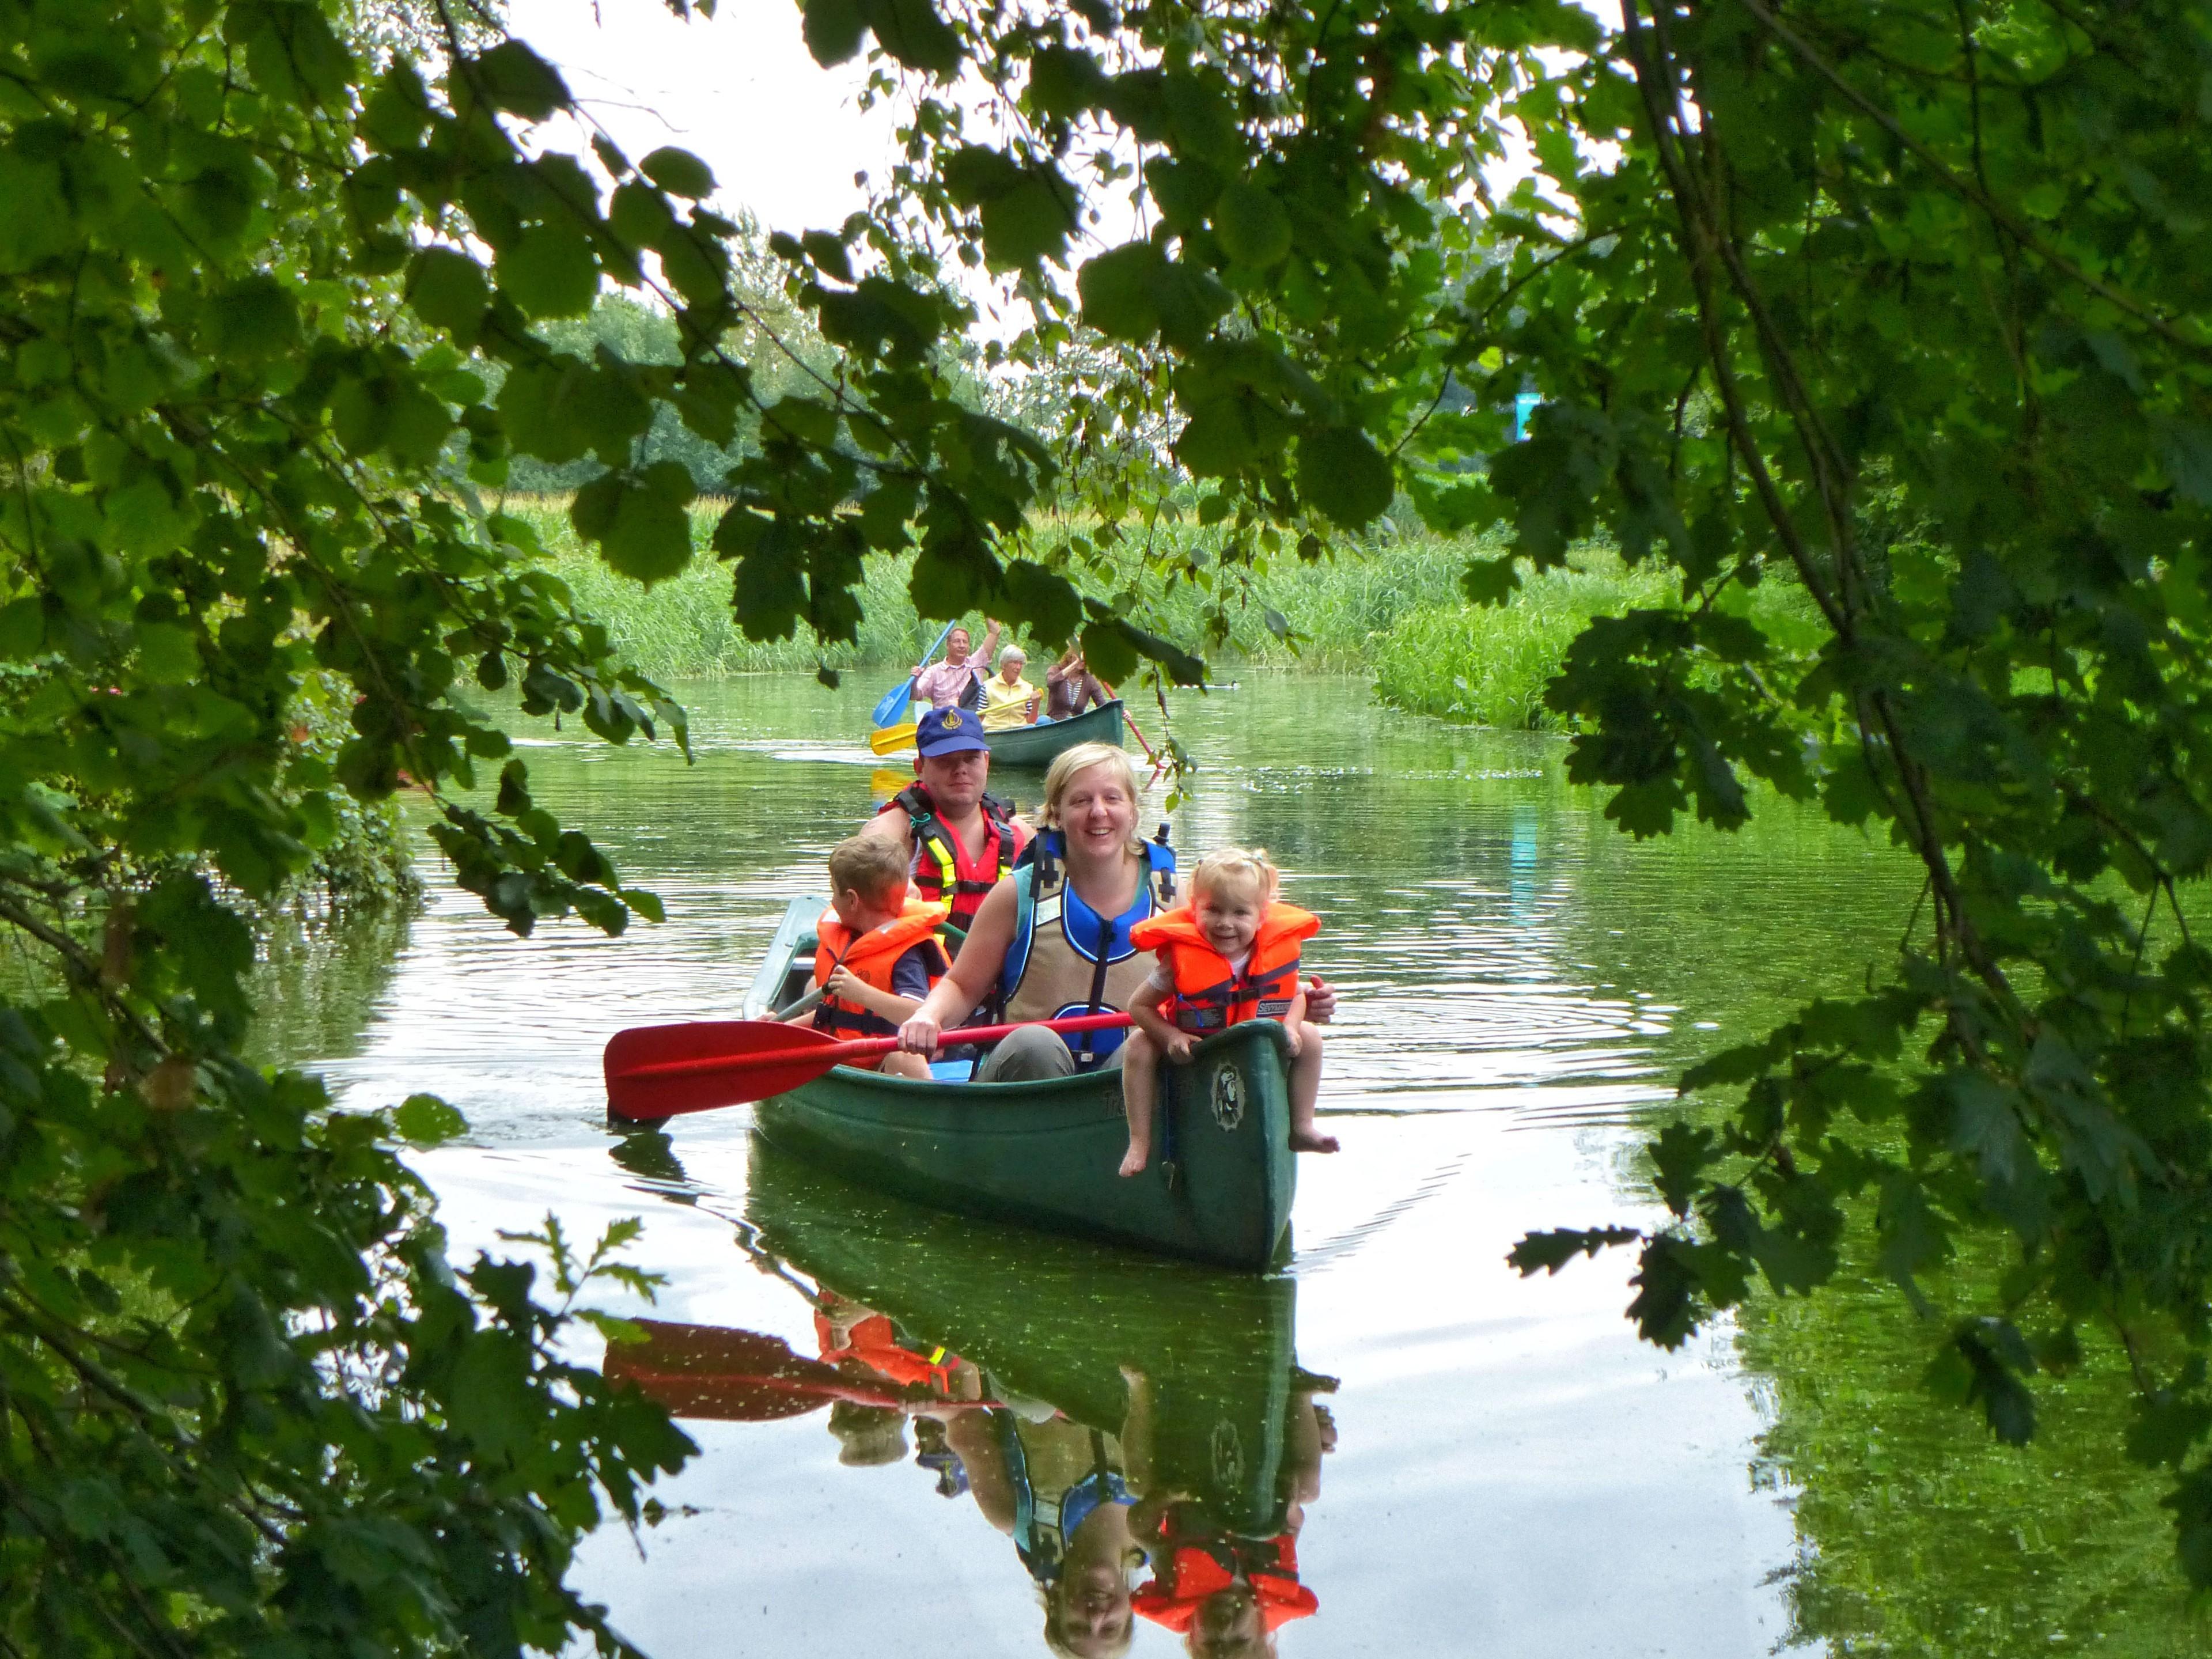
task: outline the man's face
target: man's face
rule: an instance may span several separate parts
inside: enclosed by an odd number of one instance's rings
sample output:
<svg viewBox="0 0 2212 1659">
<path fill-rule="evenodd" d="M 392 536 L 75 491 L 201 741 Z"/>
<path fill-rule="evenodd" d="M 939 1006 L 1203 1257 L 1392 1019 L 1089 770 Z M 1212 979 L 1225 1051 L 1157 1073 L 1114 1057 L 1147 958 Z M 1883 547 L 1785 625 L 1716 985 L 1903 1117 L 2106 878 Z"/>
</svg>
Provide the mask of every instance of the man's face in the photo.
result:
<svg viewBox="0 0 2212 1659">
<path fill-rule="evenodd" d="M 971 651 L 970 637 L 964 629 L 955 628 L 947 637 L 946 649 L 948 660 L 957 666 L 965 661 Z"/>
<path fill-rule="evenodd" d="M 939 808 L 963 812 L 977 803 L 987 787 L 990 759 L 987 750 L 971 750 L 916 759 L 916 775 Z"/>
</svg>

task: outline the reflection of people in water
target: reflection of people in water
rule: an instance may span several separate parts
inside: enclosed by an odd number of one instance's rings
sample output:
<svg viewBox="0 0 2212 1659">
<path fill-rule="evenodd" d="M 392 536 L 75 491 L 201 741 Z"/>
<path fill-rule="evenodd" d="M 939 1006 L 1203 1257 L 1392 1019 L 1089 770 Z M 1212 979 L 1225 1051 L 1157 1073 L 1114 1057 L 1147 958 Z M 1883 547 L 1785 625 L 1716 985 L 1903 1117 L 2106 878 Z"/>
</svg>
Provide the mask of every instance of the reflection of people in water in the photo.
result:
<svg viewBox="0 0 2212 1659">
<path fill-rule="evenodd" d="M 1000 1530 L 1009 1534 L 1044 1603 L 1046 1644 L 1056 1654 L 1083 1659 L 1103 1659 L 1127 1650 L 1133 1626 L 1130 1600 L 1132 1571 L 1143 1559 L 1132 1525 L 1157 1524 L 1157 1512 L 1133 1516 L 1139 1501 L 1126 1476 L 1121 1443 L 1114 1437 L 1048 1413 L 1000 1407 L 963 1414 L 946 1424 L 946 1441 L 962 1459 L 978 1508 Z"/>
<path fill-rule="evenodd" d="M 827 1426 L 840 1443 L 839 1462 L 849 1467 L 877 1467 L 901 1462 L 906 1455 L 906 1422 L 910 1414 L 928 1409 L 933 1403 L 977 1401 L 981 1398 L 981 1379 L 977 1369 L 939 1345 L 917 1342 L 887 1316 L 825 1290 L 816 1299 L 815 1325 L 821 1360 L 848 1374 L 873 1376 L 897 1386 L 910 1401 L 902 1407 L 840 1401 L 832 1406 Z M 941 1459 L 933 1465 L 925 1445 L 916 1460 L 940 1470 L 940 1490 L 945 1483 Z"/>
<path fill-rule="evenodd" d="M 1307 1502 L 1318 1497 L 1321 1458 L 1334 1447 L 1335 1430 L 1328 1409 L 1314 1401 L 1311 1387 L 1300 1387 L 1291 1395 L 1285 1468 L 1285 1501 L 1282 1532 L 1265 1540 L 1240 1536 L 1219 1526 L 1197 1504 L 1178 1499 L 1160 1505 L 1157 1525 L 1139 1529 L 1138 1540 L 1152 1563 L 1152 1575 L 1130 1598 L 1134 1613 L 1184 1635 L 1186 1650 L 1195 1659 L 1273 1659 L 1280 1626 L 1318 1611 L 1317 1597 L 1299 1581 L 1296 1547 Z"/>
<path fill-rule="evenodd" d="M 1321 1459 L 1334 1444 L 1334 1421 L 1312 1396 L 1320 1380 L 1301 1376 L 1290 1406 L 1281 1532 L 1265 1540 L 1242 1537 L 1220 1526 L 1183 1493 L 1154 1489 L 1152 1389 L 1143 1373 L 1124 1368 L 1129 1401 L 1119 1439 L 1045 1412 L 1006 1405 L 963 1413 L 947 1421 L 945 1437 L 962 1461 L 980 1510 L 1012 1540 L 1044 1604 L 1046 1645 L 1065 1659 L 1108 1659 L 1128 1650 L 1137 1614 L 1183 1634 L 1193 1659 L 1272 1659 L 1279 1626 L 1316 1611 L 1318 1600 L 1298 1579 L 1296 1543 L 1308 1501 L 1318 1497 Z M 1150 1580 L 1133 1590 L 1132 1576 L 1150 1559 Z"/>
</svg>

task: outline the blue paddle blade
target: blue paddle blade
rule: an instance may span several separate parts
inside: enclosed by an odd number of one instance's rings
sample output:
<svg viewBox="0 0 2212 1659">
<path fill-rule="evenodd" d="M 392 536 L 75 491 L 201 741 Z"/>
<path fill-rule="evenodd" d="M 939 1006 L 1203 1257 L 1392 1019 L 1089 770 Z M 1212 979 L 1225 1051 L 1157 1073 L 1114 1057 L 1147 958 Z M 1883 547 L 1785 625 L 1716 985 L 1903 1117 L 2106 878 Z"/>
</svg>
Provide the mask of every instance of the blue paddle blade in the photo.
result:
<svg viewBox="0 0 2212 1659">
<path fill-rule="evenodd" d="M 872 714 L 872 726 L 880 730 L 902 720 L 910 702 L 915 682 L 910 679 L 901 685 L 893 688 L 876 706 Z"/>
<path fill-rule="evenodd" d="M 903 686 L 893 688 L 878 704 L 872 713 L 872 723 L 875 728 L 882 729 L 903 721 L 914 693 L 915 681 L 911 678 Z M 956 624 L 949 620 L 921 661 L 927 665 L 935 656 Z"/>
</svg>

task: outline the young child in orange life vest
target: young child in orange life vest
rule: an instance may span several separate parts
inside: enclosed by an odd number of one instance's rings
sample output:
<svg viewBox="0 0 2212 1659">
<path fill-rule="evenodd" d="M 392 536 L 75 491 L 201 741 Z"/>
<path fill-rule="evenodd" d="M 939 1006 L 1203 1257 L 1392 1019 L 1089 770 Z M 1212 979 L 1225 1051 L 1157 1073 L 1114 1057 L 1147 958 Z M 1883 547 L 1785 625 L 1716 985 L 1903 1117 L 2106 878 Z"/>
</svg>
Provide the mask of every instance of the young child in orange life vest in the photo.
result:
<svg viewBox="0 0 2212 1659">
<path fill-rule="evenodd" d="M 796 1015 L 785 1023 L 807 1024 L 839 1038 L 893 1035 L 950 965 L 936 933 L 950 912 L 946 905 L 909 899 L 906 849 L 884 838 L 854 836 L 833 848 L 828 863 L 834 897 L 817 923 L 814 981 L 823 995 L 814 1012 Z M 896 1075 L 926 1079 L 930 1072 L 922 1055 L 894 1053 L 868 1064 Z"/>
<path fill-rule="evenodd" d="M 1299 944 L 1320 930 L 1317 917 L 1277 900 L 1280 874 L 1263 852 L 1229 848 L 1202 858 L 1190 876 L 1193 902 L 1137 923 L 1129 934 L 1133 945 L 1157 951 L 1157 966 L 1127 1006 L 1136 1026 L 1123 1046 L 1122 1074 L 1129 1145 L 1119 1173 L 1133 1176 L 1150 1163 L 1159 1057 L 1187 1062 L 1194 1042 L 1244 1020 L 1262 1017 L 1281 1021 L 1292 1057 L 1290 1080 L 1290 1144 L 1297 1152 L 1335 1152 L 1340 1144 L 1314 1126 L 1323 1048 L 1319 1031 L 1304 1022 L 1305 995 L 1299 977 Z"/>
</svg>

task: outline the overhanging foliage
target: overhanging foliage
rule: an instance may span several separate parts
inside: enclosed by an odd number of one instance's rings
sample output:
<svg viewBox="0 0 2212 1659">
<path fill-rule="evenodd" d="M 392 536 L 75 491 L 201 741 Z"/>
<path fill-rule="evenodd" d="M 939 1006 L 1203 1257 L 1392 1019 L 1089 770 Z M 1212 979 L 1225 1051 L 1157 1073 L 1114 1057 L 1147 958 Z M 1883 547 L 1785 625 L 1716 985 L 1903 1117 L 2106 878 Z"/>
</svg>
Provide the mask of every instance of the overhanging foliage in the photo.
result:
<svg viewBox="0 0 2212 1659">
<path fill-rule="evenodd" d="M 1908 1295 L 1968 1228 L 2009 1238 L 2014 1265 L 1986 1313 L 1933 1339 L 1934 1376 L 2011 1439 L 2033 1430 L 2032 1371 L 2108 1340 L 2136 1364 L 2143 1404 L 2114 1443 L 2172 1468 L 2182 1567 L 2212 1583 L 2212 1393 L 2206 1389 L 2206 957 L 2187 938 L 2185 890 L 2212 855 L 2204 753 L 2207 458 L 2201 29 L 2177 0 L 2090 17 L 2043 3 L 1636 3 L 1616 34 L 1563 4 L 933 8 L 924 0 L 812 0 L 804 27 L 824 62 L 876 52 L 879 88 L 912 95 L 906 158 L 870 215 L 770 243 L 836 367 L 778 357 L 695 157 L 541 151 L 521 135 L 571 102 L 548 65 L 434 0 L 413 56 L 367 52 L 338 0 L 0 0 L 0 918 L 66 985 L 0 1007 L 0 1639 L 36 1651 L 508 1651 L 603 1628 L 560 1584 L 575 1534 L 684 1450 L 663 1419 L 562 1364 L 522 1269 L 487 1261 L 457 1282 L 390 1136 L 451 1133 L 442 1108 L 335 1117 L 313 1083 L 239 1063 L 250 943 L 234 900 L 275 891 L 331 832 L 333 798 L 427 788 L 458 878 L 519 932 L 569 910 L 610 931 L 659 907 L 546 812 L 468 682 L 621 741 L 683 722 L 529 558 L 524 527 L 483 504 L 516 458 L 603 464 L 572 519 L 615 569 L 651 582 L 684 566 L 692 472 L 640 447 L 664 408 L 710 447 L 753 431 L 714 540 L 749 632 L 850 637 L 863 551 L 909 550 L 928 615 L 987 603 L 1055 638 L 1079 629 L 1101 672 L 1200 665 L 1131 619 L 1157 583 L 1191 580 L 1231 604 L 1240 568 L 1323 548 L 1408 491 L 1437 528 L 1509 526 L 1514 558 L 1468 573 L 1485 599 L 1595 532 L 1678 578 L 1676 603 L 1596 622 L 1548 696 L 1582 725 L 1571 764 L 1637 835 L 1753 811 L 1754 779 L 1892 836 L 1925 866 L 1928 894 L 1885 981 L 1690 1074 L 1739 1098 L 1722 1127 L 1670 1128 L 1654 1149 L 1671 1229 L 1532 1238 L 1524 1268 L 1636 1238 L 1641 1328 L 1672 1344 L 1751 1285 L 1818 1294 L 1848 1205 L 1869 1208 Z M 1030 302 L 1036 325 L 996 356 L 1048 380 L 1056 429 L 1031 434 L 955 399 L 944 353 L 968 306 L 939 276 L 960 259 Z M 611 283 L 666 309 L 675 362 L 549 343 Z M 351 737 L 329 764 L 289 743 L 283 711 L 310 672 L 351 685 Z M 1190 475 L 1223 556 L 1194 570 L 1144 533 Z M 1762 629 L 1745 590 L 1797 583 L 1822 617 L 1808 639 Z M 1139 234 L 1101 247 L 1085 204 L 1135 191 Z M 1519 134 L 1540 171 L 1497 200 L 1488 180 Z M 1528 442 L 1506 444 L 1510 400 L 1531 381 L 1545 398 Z M 547 1238 L 566 1299 L 589 1270 Z"/>
</svg>

